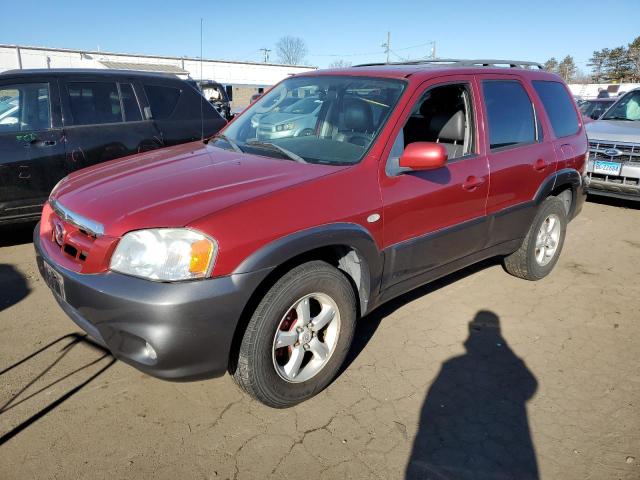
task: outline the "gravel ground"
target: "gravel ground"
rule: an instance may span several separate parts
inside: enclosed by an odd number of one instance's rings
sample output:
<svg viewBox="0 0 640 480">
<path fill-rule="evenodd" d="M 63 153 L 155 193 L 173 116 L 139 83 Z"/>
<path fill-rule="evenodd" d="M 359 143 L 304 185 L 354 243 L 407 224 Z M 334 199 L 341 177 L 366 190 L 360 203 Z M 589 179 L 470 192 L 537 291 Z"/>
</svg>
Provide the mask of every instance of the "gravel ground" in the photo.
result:
<svg viewBox="0 0 640 480">
<path fill-rule="evenodd" d="M 28 226 L 0 230 L 0 478 L 87 478 L 322 479 L 351 478 L 640 479 L 640 205 L 619 201 L 589 201 L 582 214 L 570 225 L 562 257 L 553 273 L 543 281 L 531 283 L 508 276 L 496 262 L 486 262 L 399 298 L 360 321 L 352 353 L 343 372 L 329 388 L 310 401 L 289 410 L 269 409 L 243 395 L 228 377 L 196 383 L 169 383 L 149 377 L 118 361 L 88 341 L 58 307 L 37 272 Z"/>
</svg>

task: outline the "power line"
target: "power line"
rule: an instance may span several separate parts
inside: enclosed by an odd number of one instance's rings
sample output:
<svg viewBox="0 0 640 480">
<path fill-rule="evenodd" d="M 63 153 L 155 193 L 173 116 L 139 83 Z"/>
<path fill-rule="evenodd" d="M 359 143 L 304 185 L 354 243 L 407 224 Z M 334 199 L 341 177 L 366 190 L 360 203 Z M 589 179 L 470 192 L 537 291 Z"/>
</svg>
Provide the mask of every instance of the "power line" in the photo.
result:
<svg viewBox="0 0 640 480">
<path fill-rule="evenodd" d="M 261 50 L 264 54 L 264 63 L 268 63 L 269 59 L 269 54 L 271 51 L 271 49 L 263 48 L 259 49 L 260 52 Z"/>
</svg>

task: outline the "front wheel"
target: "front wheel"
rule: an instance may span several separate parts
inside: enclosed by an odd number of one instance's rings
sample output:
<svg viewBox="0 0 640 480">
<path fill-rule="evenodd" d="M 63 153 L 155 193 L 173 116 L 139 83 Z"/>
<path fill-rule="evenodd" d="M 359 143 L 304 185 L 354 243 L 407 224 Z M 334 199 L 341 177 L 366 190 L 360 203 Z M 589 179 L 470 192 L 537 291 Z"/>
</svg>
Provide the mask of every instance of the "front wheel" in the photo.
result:
<svg viewBox="0 0 640 480">
<path fill-rule="evenodd" d="M 336 375 L 346 356 L 354 333 L 356 314 L 356 300 L 353 288 L 343 273 L 325 262 L 313 261 L 294 268 L 276 282 L 259 304 L 250 320 L 241 343 L 237 365 L 233 377 L 240 387 L 256 399 L 267 405 L 278 408 L 288 407 L 310 398 L 325 388 Z"/>
<path fill-rule="evenodd" d="M 564 243 L 567 222 L 566 211 L 563 201 L 556 197 L 548 197 L 542 204 L 520 248 L 504 259 L 504 266 L 507 272 L 517 277 L 529 280 L 540 280 L 549 274 L 557 262 Z"/>
</svg>

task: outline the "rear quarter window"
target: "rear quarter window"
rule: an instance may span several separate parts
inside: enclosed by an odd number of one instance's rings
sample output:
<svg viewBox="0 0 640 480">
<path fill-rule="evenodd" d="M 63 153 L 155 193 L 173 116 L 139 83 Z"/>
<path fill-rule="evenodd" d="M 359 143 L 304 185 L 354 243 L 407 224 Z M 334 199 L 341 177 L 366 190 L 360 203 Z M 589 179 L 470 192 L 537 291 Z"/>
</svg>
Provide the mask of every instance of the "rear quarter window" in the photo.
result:
<svg viewBox="0 0 640 480">
<path fill-rule="evenodd" d="M 154 119 L 161 120 L 169 118 L 175 110 L 181 94 L 181 90 L 177 88 L 164 86 L 152 85 L 145 85 L 144 87 L 146 95 L 148 99 L 152 114 Z"/>
<path fill-rule="evenodd" d="M 579 124 L 577 115 L 571 99 L 566 89 L 562 83 L 551 81 L 542 81 L 534 80 L 532 84 L 543 105 L 551 124 L 553 130 L 556 137 L 565 137 L 573 135 L 579 131 Z"/>
<path fill-rule="evenodd" d="M 516 80 L 485 80 L 483 84 L 483 94 L 488 117 L 489 140 L 491 149 L 507 148 L 536 142 L 536 132 L 534 110 L 530 99 L 522 84 Z"/>
</svg>

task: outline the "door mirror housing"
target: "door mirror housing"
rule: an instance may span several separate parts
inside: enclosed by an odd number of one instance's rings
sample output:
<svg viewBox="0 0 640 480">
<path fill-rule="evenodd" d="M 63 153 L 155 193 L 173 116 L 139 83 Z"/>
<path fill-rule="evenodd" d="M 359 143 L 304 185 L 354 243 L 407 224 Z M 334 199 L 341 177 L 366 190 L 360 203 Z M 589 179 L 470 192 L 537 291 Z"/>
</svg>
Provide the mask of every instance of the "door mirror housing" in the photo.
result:
<svg viewBox="0 0 640 480">
<path fill-rule="evenodd" d="M 400 167 L 407 168 L 414 170 L 431 170 L 441 168 L 445 166 L 448 158 L 447 152 L 444 146 L 438 143 L 426 142 L 415 142 L 407 145 L 399 160 Z"/>
</svg>

